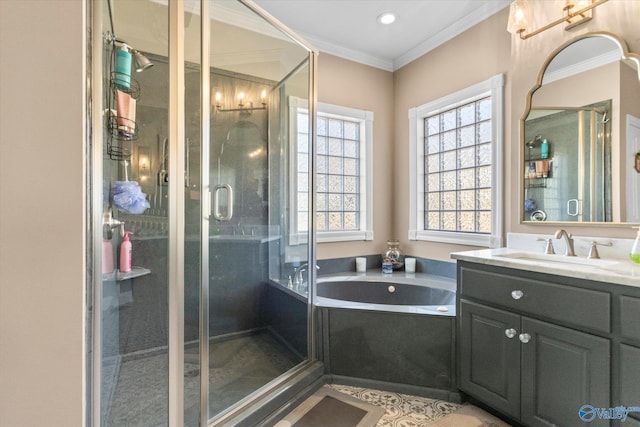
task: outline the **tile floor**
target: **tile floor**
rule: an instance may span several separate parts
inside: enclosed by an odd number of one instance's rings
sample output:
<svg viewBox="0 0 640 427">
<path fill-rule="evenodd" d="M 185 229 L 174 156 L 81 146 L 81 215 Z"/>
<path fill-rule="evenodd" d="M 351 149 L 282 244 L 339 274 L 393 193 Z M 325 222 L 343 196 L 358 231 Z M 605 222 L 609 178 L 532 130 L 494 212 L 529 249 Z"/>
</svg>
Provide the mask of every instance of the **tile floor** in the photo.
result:
<svg viewBox="0 0 640 427">
<path fill-rule="evenodd" d="M 424 427 L 441 418 L 459 409 L 462 405 L 444 401 L 409 395 L 372 389 L 357 387 L 334 384 L 327 385 L 327 386 L 351 396 L 362 400 L 385 408 L 385 413 L 377 423 L 375 427 Z"/>
<path fill-rule="evenodd" d="M 300 359 L 274 339 L 271 334 L 265 332 L 210 344 L 209 394 L 210 414 L 216 414 L 245 397 L 249 394 L 299 363 Z M 168 359 L 166 350 L 139 354 L 135 356 L 125 355 L 117 366 L 109 366 L 113 381 L 103 381 L 103 395 L 112 397 L 103 409 L 103 425 L 108 426 L 146 427 L 167 425 Z M 194 405 L 199 404 L 199 378 L 198 351 L 197 347 L 185 352 L 185 402 L 190 402 Z M 189 426 L 198 424 L 196 407 L 192 411 L 186 408 L 185 424 Z"/>
<path fill-rule="evenodd" d="M 239 400 L 257 388 L 299 363 L 298 359 L 265 333 L 247 336 L 219 343 L 211 343 L 212 357 L 210 361 L 210 397 L 211 413 L 214 414 Z M 103 421 L 105 426 L 155 426 L 166 425 L 167 352 L 157 352 L 135 357 L 123 357 L 117 368 L 111 367 L 115 381 L 111 384 L 102 384 L 107 389 L 111 389 L 111 403 L 105 412 Z M 440 400 L 372 389 L 334 384 L 325 386 L 385 409 L 385 413 L 375 427 L 427 427 L 464 406 Z M 197 363 L 197 348 L 191 354 L 187 351 L 185 355 L 185 394 L 193 396 L 186 401 L 198 402 L 199 380 L 199 367 Z M 185 420 L 187 425 L 197 425 L 197 419 Z"/>
</svg>

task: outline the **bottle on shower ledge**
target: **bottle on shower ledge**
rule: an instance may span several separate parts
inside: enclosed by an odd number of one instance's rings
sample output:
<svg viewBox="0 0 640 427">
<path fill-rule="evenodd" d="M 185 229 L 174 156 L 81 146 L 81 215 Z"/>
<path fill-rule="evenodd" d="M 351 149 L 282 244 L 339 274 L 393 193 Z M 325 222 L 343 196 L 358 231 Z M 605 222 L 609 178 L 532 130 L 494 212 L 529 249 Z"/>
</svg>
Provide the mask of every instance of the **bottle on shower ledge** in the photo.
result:
<svg viewBox="0 0 640 427">
<path fill-rule="evenodd" d="M 102 244 L 102 274 L 110 274 L 114 272 L 113 246 L 110 240 L 103 237 Z"/>
<path fill-rule="evenodd" d="M 130 231 L 125 231 L 123 241 L 120 247 L 120 257 L 119 268 L 120 272 L 130 272 L 132 265 L 132 246 L 129 237 L 130 234 L 134 234 Z"/>
</svg>

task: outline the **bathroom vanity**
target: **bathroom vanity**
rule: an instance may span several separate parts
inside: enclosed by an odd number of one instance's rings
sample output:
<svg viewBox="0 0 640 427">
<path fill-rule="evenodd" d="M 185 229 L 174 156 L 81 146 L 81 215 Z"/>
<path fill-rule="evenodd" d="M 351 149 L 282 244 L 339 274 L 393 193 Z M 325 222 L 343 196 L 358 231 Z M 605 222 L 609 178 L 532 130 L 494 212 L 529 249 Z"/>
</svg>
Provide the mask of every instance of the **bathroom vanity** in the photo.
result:
<svg viewBox="0 0 640 427">
<path fill-rule="evenodd" d="M 458 312 L 457 327 L 458 387 L 463 392 L 516 421 L 528 426 L 584 426 L 586 421 L 595 426 L 640 426 L 640 412 L 630 412 L 625 421 L 602 419 L 592 408 L 640 407 L 640 270 L 621 261 L 622 270 L 616 272 L 598 266 L 575 264 L 564 265 L 562 255 L 554 255 L 557 261 L 528 259 L 508 248 L 451 254 L 457 260 Z"/>
</svg>

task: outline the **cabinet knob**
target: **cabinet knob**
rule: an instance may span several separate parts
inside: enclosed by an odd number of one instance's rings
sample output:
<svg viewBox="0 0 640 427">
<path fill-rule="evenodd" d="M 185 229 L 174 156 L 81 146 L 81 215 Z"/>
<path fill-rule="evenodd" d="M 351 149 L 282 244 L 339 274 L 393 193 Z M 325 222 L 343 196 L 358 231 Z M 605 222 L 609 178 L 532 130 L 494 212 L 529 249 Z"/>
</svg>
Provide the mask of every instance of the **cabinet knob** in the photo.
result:
<svg viewBox="0 0 640 427">
<path fill-rule="evenodd" d="M 523 343 L 525 344 L 529 342 L 531 338 L 530 334 L 526 333 L 524 333 L 519 335 L 519 340 Z"/>
<path fill-rule="evenodd" d="M 524 295 L 524 292 L 520 290 L 515 290 L 511 292 L 511 295 L 513 299 L 517 300 L 521 299 Z"/>
<path fill-rule="evenodd" d="M 515 337 L 517 333 L 517 332 L 515 329 L 511 328 L 505 330 L 505 335 L 510 339 Z"/>
</svg>

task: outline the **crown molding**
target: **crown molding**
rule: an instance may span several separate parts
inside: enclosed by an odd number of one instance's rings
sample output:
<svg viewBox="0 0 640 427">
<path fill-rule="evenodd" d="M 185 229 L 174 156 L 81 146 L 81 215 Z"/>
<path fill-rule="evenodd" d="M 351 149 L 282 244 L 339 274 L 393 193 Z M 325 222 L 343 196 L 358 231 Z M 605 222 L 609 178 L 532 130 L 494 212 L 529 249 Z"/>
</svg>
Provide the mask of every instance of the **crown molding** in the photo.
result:
<svg viewBox="0 0 640 427">
<path fill-rule="evenodd" d="M 556 70 L 548 73 L 545 72 L 542 84 L 546 84 L 584 72 L 622 59 L 619 49 L 616 49 L 571 65 Z"/>
<path fill-rule="evenodd" d="M 349 60 L 376 68 L 391 72 L 394 71 L 393 66 L 393 60 L 382 58 L 378 56 L 367 54 L 361 51 L 347 48 L 315 37 L 300 31 L 297 31 L 304 39 L 309 41 L 315 48 L 322 52 Z"/>
<path fill-rule="evenodd" d="M 504 2 L 498 3 L 486 3 L 480 8 L 462 18 L 458 22 L 417 45 L 395 59 L 390 59 L 364 53 L 361 51 L 350 49 L 343 46 L 322 40 L 298 30 L 297 32 L 322 52 L 387 71 L 393 72 L 408 64 L 474 26 L 508 6 L 510 2 L 506 0 Z"/>
<path fill-rule="evenodd" d="M 393 60 L 393 70 L 395 71 L 399 69 L 462 33 L 510 5 L 510 1 L 505 1 L 500 3 L 484 3 L 482 7 L 460 19 L 455 24 L 448 27 L 431 37 L 427 39 Z"/>
</svg>

